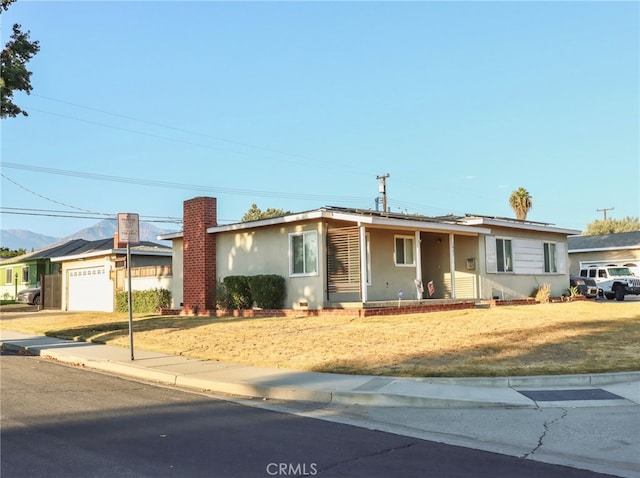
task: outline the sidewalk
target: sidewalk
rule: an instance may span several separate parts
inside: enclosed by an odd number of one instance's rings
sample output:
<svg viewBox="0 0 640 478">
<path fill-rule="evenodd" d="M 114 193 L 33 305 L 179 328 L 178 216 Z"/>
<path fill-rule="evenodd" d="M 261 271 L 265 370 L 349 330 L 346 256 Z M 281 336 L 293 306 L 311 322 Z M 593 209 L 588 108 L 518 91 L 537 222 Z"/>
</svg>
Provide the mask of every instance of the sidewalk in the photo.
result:
<svg viewBox="0 0 640 478">
<path fill-rule="evenodd" d="M 204 391 L 247 397 L 315 402 L 325 404 L 437 408 L 495 407 L 517 408 L 619 406 L 640 404 L 640 372 L 560 376 L 488 378 L 405 378 L 318 373 L 230 364 L 135 350 L 135 360 L 131 360 L 131 350 L 107 345 L 78 342 L 1 330 L 0 345 L 7 350 L 26 352 L 62 362 L 152 382 Z"/>
</svg>

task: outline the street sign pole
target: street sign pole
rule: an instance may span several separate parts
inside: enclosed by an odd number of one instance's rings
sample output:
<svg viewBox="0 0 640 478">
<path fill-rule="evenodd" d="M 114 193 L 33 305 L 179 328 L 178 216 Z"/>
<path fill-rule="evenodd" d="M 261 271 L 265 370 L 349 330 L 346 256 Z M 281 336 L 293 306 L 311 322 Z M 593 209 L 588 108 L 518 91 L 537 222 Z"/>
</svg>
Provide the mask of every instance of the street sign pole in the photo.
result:
<svg viewBox="0 0 640 478">
<path fill-rule="evenodd" d="M 129 325 L 129 337 L 131 356 L 131 360 L 134 361 L 134 353 L 133 330 L 133 323 L 132 300 L 132 290 L 131 267 L 131 254 L 130 245 L 128 241 L 126 245 L 127 257 L 126 261 L 127 263 L 128 291 L 128 303 Z"/>
<path fill-rule="evenodd" d="M 134 360 L 133 324 L 132 288 L 131 267 L 131 253 L 130 244 L 139 244 L 139 215 L 131 213 L 118 213 L 118 242 L 122 243 L 126 243 L 126 269 L 127 275 L 128 303 L 129 325 L 129 337 L 131 356 L 131 360 Z"/>
</svg>

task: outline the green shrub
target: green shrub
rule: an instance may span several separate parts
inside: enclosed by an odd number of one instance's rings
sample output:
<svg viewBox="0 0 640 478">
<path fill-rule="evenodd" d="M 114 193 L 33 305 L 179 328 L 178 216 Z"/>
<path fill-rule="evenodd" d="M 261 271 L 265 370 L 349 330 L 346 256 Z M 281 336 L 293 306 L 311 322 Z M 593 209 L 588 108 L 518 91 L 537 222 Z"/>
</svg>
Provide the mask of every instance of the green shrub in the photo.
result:
<svg viewBox="0 0 640 478">
<path fill-rule="evenodd" d="M 248 276 L 228 276 L 223 279 L 222 284 L 216 291 L 216 299 L 217 303 L 221 308 L 230 310 L 239 309 L 246 309 L 251 308 L 253 301 L 249 284 Z"/>
<path fill-rule="evenodd" d="M 251 294 L 255 302 L 257 307 L 264 309 L 282 309 L 286 295 L 286 287 L 284 277 L 277 275 L 257 275 L 248 277 Z"/>
<path fill-rule="evenodd" d="M 228 306 L 228 301 L 226 289 L 222 280 L 217 280 L 216 284 L 214 288 L 211 292 L 213 302 L 217 309 L 228 309 L 227 304 Z"/>
<path fill-rule="evenodd" d="M 171 293 L 167 289 L 161 288 L 141 291 L 132 291 L 132 311 L 135 313 L 151 313 L 156 312 L 161 308 L 168 308 L 171 304 Z M 128 291 L 121 291 L 116 294 L 116 311 L 121 312 L 128 312 Z"/>
<path fill-rule="evenodd" d="M 254 301 L 256 306 L 263 309 L 282 309 L 286 295 L 286 285 L 284 277 L 277 275 L 257 275 L 255 276 L 229 276 L 217 282 L 215 290 L 213 292 L 216 305 L 219 309 L 231 310 L 252 308 Z"/>
</svg>

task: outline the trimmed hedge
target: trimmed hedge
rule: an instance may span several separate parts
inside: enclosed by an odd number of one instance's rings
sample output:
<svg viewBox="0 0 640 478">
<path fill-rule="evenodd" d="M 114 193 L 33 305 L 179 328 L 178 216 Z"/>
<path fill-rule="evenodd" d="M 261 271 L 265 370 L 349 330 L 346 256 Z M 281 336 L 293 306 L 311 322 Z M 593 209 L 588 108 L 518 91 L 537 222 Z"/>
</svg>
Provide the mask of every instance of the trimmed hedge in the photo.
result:
<svg viewBox="0 0 640 478">
<path fill-rule="evenodd" d="M 279 309 L 283 307 L 284 301 L 286 294 L 286 287 L 284 277 L 277 275 L 257 275 L 255 276 L 229 276 L 218 282 L 216 288 L 215 295 L 217 307 L 221 309 L 234 310 L 251 309 L 254 303 L 258 308 L 267 309 Z"/>
<path fill-rule="evenodd" d="M 264 309 L 280 309 L 283 307 L 286 295 L 286 287 L 284 277 L 277 275 L 257 275 L 249 277 L 249 284 L 252 295 L 257 307 Z"/>
<path fill-rule="evenodd" d="M 132 291 L 132 301 L 133 305 L 132 310 L 135 313 L 153 313 L 162 308 L 167 308 L 171 306 L 171 294 L 169 290 L 162 288 L 140 291 Z M 116 312 L 128 312 L 128 291 L 121 291 L 116 294 Z"/>
<path fill-rule="evenodd" d="M 247 276 L 228 276 L 223 279 L 222 283 L 219 283 L 216 293 L 216 299 L 217 303 L 221 308 L 233 310 L 234 309 L 246 309 L 251 308 L 253 301 Z"/>
</svg>

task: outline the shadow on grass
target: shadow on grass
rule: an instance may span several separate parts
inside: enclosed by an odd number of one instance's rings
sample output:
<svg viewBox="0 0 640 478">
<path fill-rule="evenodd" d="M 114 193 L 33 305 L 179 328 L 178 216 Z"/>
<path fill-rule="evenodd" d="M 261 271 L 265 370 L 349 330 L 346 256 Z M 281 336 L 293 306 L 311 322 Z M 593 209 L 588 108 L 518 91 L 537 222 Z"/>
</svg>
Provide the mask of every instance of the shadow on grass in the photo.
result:
<svg viewBox="0 0 640 478">
<path fill-rule="evenodd" d="M 152 315 L 133 319 L 133 333 L 163 330 L 189 330 L 204 326 L 229 324 L 247 321 L 255 322 L 263 320 L 271 320 L 266 318 L 233 317 L 225 318 L 220 318 L 205 316 L 162 316 Z M 129 319 L 125 320 L 83 325 L 61 329 L 48 330 L 45 335 L 51 337 L 104 344 L 129 335 Z"/>
<path fill-rule="evenodd" d="M 640 322 L 636 317 L 611 321 L 581 322 L 569 322 L 537 328 L 514 331 L 480 334 L 477 343 L 457 349 L 449 349 L 430 352 L 379 357 L 375 364 L 360 358 L 329 360 L 312 368 L 314 372 L 416 377 L 456 377 L 578 374 L 635 371 L 640 371 Z M 538 335 L 550 333 L 556 337 L 539 344 Z"/>
<path fill-rule="evenodd" d="M 106 343 L 129 335 L 129 319 L 123 321 L 109 322 L 77 326 L 68 328 L 48 330 L 45 335 L 52 337 L 97 343 Z M 133 321 L 133 329 L 134 333 L 164 329 L 178 329 L 182 330 L 194 328 L 211 323 L 211 319 L 206 320 L 202 319 L 178 319 L 174 317 L 166 318 L 159 316 L 150 316 L 152 317 L 136 318 Z"/>
<path fill-rule="evenodd" d="M 308 369 L 315 372 L 422 377 L 499 376 L 617 372 L 640 370 L 640 321 L 638 315 L 632 318 L 572 321 L 493 332 L 489 331 L 477 334 L 473 342 L 460 347 L 421 352 L 397 353 L 381 341 L 381 348 L 374 361 L 355 352 L 349 357 L 349 344 L 345 343 L 341 350 L 333 350 L 334 355 Z M 200 327 L 216 325 L 223 327 L 247 321 L 252 323 L 274 320 L 267 318 L 230 317 L 226 318 L 182 316 L 153 316 L 134 318 L 134 333 L 179 330 L 194 330 Z M 109 321 L 105 319 L 95 324 L 48 330 L 46 336 L 97 343 L 108 343 L 128 336 L 128 320 Z M 208 330 L 206 334 L 193 331 L 194 336 L 203 341 L 215 331 Z M 258 367 L 263 363 L 252 363 Z M 425 338 L 429 335 L 425 329 Z"/>
</svg>

